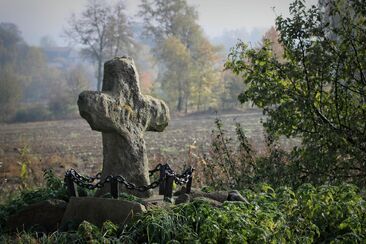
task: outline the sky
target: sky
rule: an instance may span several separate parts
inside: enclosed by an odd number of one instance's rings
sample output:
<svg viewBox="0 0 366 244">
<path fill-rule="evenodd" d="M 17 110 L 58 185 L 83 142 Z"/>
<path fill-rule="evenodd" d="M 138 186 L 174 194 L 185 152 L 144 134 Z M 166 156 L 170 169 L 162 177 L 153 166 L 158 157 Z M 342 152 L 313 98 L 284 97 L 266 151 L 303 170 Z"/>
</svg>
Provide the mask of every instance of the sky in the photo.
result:
<svg viewBox="0 0 366 244">
<path fill-rule="evenodd" d="M 214 37 L 220 35 L 223 31 L 246 28 L 249 31 L 255 28 L 270 28 L 274 23 L 276 15 L 288 15 L 288 5 L 294 0 L 187 0 L 189 4 L 197 8 L 199 15 L 199 23 L 209 37 Z M 76 14 L 81 12 L 86 4 L 86 0 L 0 0 L 0 22 L 11 22 L 16 24 L 22 33 L 23 38 L 31 45 L 38 45 L 40 40 L 44 36 L 49 36 L 55 40 L 57 44 L 62 45 L 67 44 L 62 37 L 62 32 L 67 26 L 67 21 L 73 12 Z M 125 0 L 126 6 L 126 13 L 130 16 L 135 16 L 138 10 L 139 0 Z M 307 0 L 307 5 L 316 4 L 318 0 Z"/>
</svg>

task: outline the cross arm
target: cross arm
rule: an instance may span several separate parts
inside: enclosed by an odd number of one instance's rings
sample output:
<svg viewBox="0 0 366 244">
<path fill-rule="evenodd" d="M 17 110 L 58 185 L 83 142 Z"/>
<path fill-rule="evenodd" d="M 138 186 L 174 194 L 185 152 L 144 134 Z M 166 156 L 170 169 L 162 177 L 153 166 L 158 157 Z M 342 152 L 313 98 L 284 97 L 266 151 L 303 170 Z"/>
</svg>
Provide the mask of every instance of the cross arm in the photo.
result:
<svg viewBox="0 0 366 244">
<path fill-rule="evenodd" d="M 169 109 L 165 102 L 161 100 L 145 95 L 144 98 L 146 106 L 146 115 L 148 119 L 147 123 L 147 127 L 146 130 L 149 131 L 154 131 L 159 132 L 163 131 L 168 124 L 168 123 L 170 119 Z"/>
</svg>

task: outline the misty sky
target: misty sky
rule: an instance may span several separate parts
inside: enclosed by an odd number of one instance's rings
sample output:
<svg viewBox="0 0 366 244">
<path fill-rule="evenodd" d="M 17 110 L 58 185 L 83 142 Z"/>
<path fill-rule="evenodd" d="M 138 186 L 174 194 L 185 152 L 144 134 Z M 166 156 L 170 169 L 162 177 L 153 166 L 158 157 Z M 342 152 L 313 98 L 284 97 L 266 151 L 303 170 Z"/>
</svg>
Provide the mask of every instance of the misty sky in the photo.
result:
<svg viewBox="0 0 366 244">
<path fill-rule="evenodd" d="M 50 36 L 60 45 L 64 45 L 65 43 L 61 36 L 63 30 L 67 25 L 67 20 L 71 14 L 81 12 L 87 0 L 0 0 L 0 22 L 12 22 L 17 24 L 24 38 L 29 44 L 38 45 L 41 37 L 46 35 Z M 250 30 L 254 28 L 268 28 L 274 24 L 274 20 L 276 16 L 282 14 L 287 15 L 289 3 L 293 0 L 188 0 L 189 3 L 197 7 L 200 17 L 199 22 L 207 34 L 211 37 L 217 36 L 224 30 L 244 28 Z M 126 13 L 132 17 L 136 15 L 140 1 L 138 0 L 126 0 Z M 308 5 L 316 4 L 317 0 L 307 0 Z"/>
</svg>

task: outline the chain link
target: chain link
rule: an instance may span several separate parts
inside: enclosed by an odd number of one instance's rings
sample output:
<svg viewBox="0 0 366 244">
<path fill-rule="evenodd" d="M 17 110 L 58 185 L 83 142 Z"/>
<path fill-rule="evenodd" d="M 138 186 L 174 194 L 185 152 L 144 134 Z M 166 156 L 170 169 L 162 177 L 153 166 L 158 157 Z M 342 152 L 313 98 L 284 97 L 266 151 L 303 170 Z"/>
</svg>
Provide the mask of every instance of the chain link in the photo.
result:
<svg viewBox="0 0 366 244">
<path fill-rule="evenodd" d="M 190 167 L 184 171 L 181 175 L 176 175 L 175 178 L 175 183 L 181 185 L 188 183 L 188 181 L 192 178 L 192 174 L 194 170 L 194 168 L 192 167 Z"/>
<path fill-rule="evenodd" d="M 109 175 L 103 180 L 101 180 L 101 173 L 96 174 L 96 175 L 91 177 L 83 176 L 77 173 L 74 169 L 70 169 L 66 171 L 65 176 L 65 184 L 67 179 L 69 178 L 80 187 L 92 190 L 96 188 L 100 188 L 104 187 L 105 183 L 109 183 L 113 180 L 115 180 L 119 183 L 125 185 L 127 189 L 132 190 L 136 190 L 140 192 L 144 192 L 159 186 L 161 182 L 165 180 L 167 176 L 170 177 L 174 177 L 175 183 L 181 185 L 185 184 L 192 178 L 192 174 L 195 168 L 190 167 L 181 174 L 177 174 L 172 170 L 168 164 L 158 164 L 154 169 L 149 171 L 149 175 L 152 176 L 155 172 L 160 171 L 161 167 L 165 167 L 165 174 L 166 176 L 155 181 L 148 185 L 137 186 L 133 183 L 128 182 L 124 177 L 119 175 L 117 176 L 113 176 Z M 93 184 L 94 180 L 99 180 L 99 182 Z"/>
<path fill-rule="evenodd" d="M 149 176 L 151 176 L 156 172 L 160 171 L 160 169 L 162 165 L 162 164 L 159 163 L 154 169 L 149 171 Z"/>
</svg>

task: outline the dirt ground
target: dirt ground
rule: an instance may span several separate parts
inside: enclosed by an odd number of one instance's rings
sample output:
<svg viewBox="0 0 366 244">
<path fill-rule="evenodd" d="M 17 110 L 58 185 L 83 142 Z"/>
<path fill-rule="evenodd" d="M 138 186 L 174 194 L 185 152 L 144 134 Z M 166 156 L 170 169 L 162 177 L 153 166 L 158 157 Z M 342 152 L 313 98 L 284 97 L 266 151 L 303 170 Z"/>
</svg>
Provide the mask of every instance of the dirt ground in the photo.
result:
<svg viewBox="0 0 366 244">
<path fill-rule="evenodd" d="M 91 130 L 87 122 L 81 118 L 77 120 L 56 121 L 10 124 L 0 124 L 0 187 L 13 183 L 18 184 L 22 179 L 21 165 L 25 163 L 27 167 L 28 175 L 23 177 L 33 177 L 33 181 L 38 181 L 42 176 L 42 169 L 53 167 L 57 174 L 62 175 L 67 168 L 75 168 L 80 172 L 90 175 L 99 172 L 102 166 L 102 148 L 101 133 Z M 165 131 L 160 133 L 154 132 L 145 132 L 146 147 L 148 151 L 149 163 L 154 164 L 167 162 L 177 164 L 187 160 L 194 147 L 196 153 L 205 151 L 209 148 L 211 131 L 214 127 L 215 118 L 219 118 L 223 121 L 224 127 L 231 136 L 235 134 L 235 122 L 241 123 L 252 143 L 259 148 L 263 145 L 263 129 L 259 121 L 263 118 L 261 111 L 250 110 L 246 112 L 225 114 L 209 114 L 181 117 L 172 119 Z"/>
</svg>

